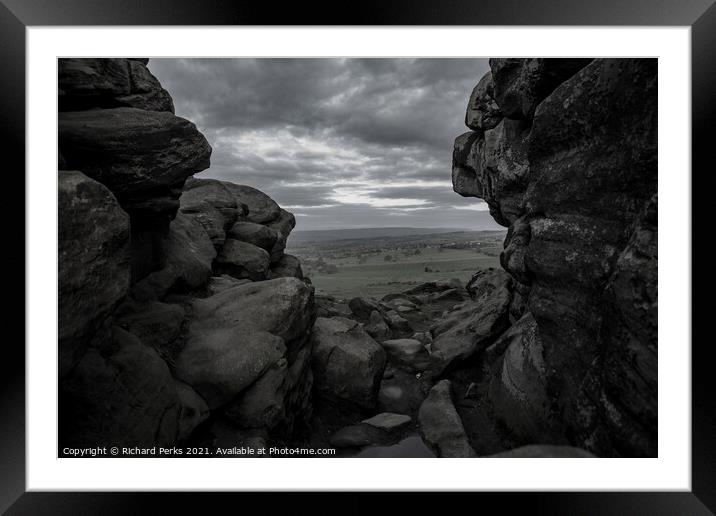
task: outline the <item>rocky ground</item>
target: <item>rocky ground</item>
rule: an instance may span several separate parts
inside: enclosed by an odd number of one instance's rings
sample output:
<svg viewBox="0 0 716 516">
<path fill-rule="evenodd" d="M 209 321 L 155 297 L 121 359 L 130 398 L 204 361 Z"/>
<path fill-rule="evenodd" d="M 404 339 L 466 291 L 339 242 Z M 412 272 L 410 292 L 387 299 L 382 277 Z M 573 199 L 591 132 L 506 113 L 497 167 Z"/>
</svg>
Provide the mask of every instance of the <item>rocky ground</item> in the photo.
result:
<svg viewBox="0 0 716 516">
<path fill-rule="evenodd" d="M 138 446 L 191 444 L 214 447 L 282 445 L 338 448 L 340 456 L 592 456 L 654 456 L 656 450 L 656 68 L 652 60 L 496 59 L 469 99 L 466 122 L 471 131 L 457 138 L 453 159 L 453 185 L 458 194 L 485 198 L 495 219 L 509 229 L 501 259 L 503 269 L 478 270 L 467 284 L 447 281 L 427 283 L 377 299 L 317 296 L 296 258 L 285 253 L 286 239 L 296 224 L 292 215 L 253 187 L 193 176 L 209 167 L 211 147 L 192 123 L 174 115 L 172 99 L 148 70 L 146 59 L 62 59 L 59 63 L 59 319 L 60 439 L 62 446 Z"/>
</svg>

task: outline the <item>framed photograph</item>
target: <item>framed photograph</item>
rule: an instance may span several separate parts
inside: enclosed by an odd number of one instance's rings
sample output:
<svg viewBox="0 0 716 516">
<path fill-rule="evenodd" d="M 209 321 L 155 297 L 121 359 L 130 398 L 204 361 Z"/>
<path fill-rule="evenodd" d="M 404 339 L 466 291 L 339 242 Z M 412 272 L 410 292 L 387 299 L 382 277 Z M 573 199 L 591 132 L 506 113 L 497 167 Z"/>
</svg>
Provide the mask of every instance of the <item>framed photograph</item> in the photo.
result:
<svg viewBox="0 0 716 516">
<path fill-rule="evenodd" d="M 0 9 L 5 156 L 10 156 L 6 232 L 24 245 L 6 253 L 7 268 L 25 302 L 10 303 L 7 321 L 18 328 L 4 366 L 1 509 L 9 514 L 146 513 L 146 492 L 352 491 L 469 492 L 490 506 L 552 514 L 710 514 L 716 506 L 711 347 L 693 335 L 692 300 L 693 255 L 694 225 L 710 218 L 692 198 L 694 177 L 706 177 L 714 114 L 716 8 L 708 1 L 586 4 L 543 2 L 363 3 L 348 16 L 298 5 L 285 10 L 253 4 L 191 3 L 68 1 L 49 6 L 34 0 L 4 0 Z M 318 497 L 289 498 L 291 511 L 309 510 L 322 503 Z M 380 501 L 352 494 L 351 507 L 360 512 Z M 156 493 L 165 509 L 179 500 Z M 419 497 L 405 508 L 425 508 Z"/>
</svg>

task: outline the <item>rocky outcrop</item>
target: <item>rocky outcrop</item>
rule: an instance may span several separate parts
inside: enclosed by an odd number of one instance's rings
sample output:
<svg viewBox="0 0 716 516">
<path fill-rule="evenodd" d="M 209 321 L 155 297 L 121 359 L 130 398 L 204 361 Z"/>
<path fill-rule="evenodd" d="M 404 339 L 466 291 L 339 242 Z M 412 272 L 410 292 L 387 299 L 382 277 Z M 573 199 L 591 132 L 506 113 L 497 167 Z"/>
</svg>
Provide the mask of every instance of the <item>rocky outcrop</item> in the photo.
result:
<svg viewBox="0 0 716 516">
<path fill-rule="evenodd" d="M 520 385 L 541 385 L 533 393 L 546 393 L 527 403 L 541 415 L 534 420 L 564 421 L 564 436 L 572 443 L 602 456 L 656 456 L 657 199 L 657 65 L 654 59 L 492 59 L 489 78 L 483 78 L 470 99 L 466 117 L 473 131 L 457 137 L 453 159 L 453 186 L 458 194 L 485 199 L 495 220 L 509 228 L 501 263 L 514 280 L 514 295 L 509 308 L 511 322 L 533 317 L 534 324 L 518 324 L 514 331 L 526 330 L 522 338 L 512 334 L 496 369 L 505 381 L 494 380 L 497 405 L 519 400 Z M 523 429 L 529 434 L 539 434 L 543 429 Z M 540 344 L 531 337 L 536 325 Z M 501 413 L 519 414 L 522 408 Z"/>
<path fill-rule="evenodd" d="M 312 360 L 316 391 L 328 399 L 345 402 L 359 408 L 370 409 L 375 406 L 379 388 L 386 362 L 386 354 L 382 347 L 371 338 L 356 321 L 340 317 L 317 318 L 311 336 L 313 347 Z"/>
<path fill-rule="evenodd" d="M 59 63 L 59 262 L 59 334 L 61 419 L 60 438 L 63 443 L 81 445 L 171 445 L 193 441 L 196 427 L 220 417 L 238 432 L 288 436 L 311 412 L 312 373 L 309 338 L 315 315 L 313 288 L 303 280 L 299 260 L 284 253 L 286 241 L 296 221 L 265 194 L 250 187 L 217 180 L 191 177 L 209 166 L 211 146 L 191 122 L 175 116 L 171 98 L 147 68 L 147 59 L 61 59 Z"/>
</svg>

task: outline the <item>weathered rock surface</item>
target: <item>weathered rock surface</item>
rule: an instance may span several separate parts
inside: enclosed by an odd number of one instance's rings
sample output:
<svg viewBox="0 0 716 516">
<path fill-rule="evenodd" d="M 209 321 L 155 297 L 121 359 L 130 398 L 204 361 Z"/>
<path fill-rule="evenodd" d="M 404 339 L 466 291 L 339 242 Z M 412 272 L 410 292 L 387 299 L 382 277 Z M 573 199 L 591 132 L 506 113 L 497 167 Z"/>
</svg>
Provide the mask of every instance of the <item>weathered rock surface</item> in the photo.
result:
<svg viewBox="0 0 716 516">
<path fill-rule="evenodd" d="M 449 380 L 442 380 L 432 388 L 419 410 L 418 421 L 423 439 L 438 457 L 457 458 L 475 456 L 475 452 L 470 445 L 461 420 L 453 404 L 451 394 L 451 385 Z"/>
<path fill-rule="evenodd" d="M 215 268 L 217 272 L 230 275 L 240 279 L 246 278 L 255 281 L 267 279 L 269 275 L 269 254 L 264 250 L 254 245 L 244 242 L 228 238 L 216 257 Z"/>
<path fill-rule="evenodd" d="M 279 261 L 273 264 L 270 270 L 270 278 L 293 277 L 299 279 L 303 279 L 303 273 L 299 259 L 292 255 L 284 254 Z"/>
<path fill-rule="evenodd" d="M 180 406 L 174 381 L 167 365 L 154 350 L 142 344 L 137 338 L 121 329 L 115 328 L 111 346 L 116 349 L 106 358 L 95 347 L 88 350 L 68 377 L 61 382 L 59 399 L 60 409 L 60 440 L 67 446 L 89 447 L 100 446 L 166 446 L 175 443 L 179 430 Z"/>
<path fill-rule="evenodd" d="M 388 432 L 392 432 L 401 430 L 409 426 L 412 420 L 409 415 L 384 412 L 363 421 L 362 423 L 379 429 Z"/>
<path fill-rule="evenodd" d="M 185 182 L 180 199 L 180 208 L 181 212 L 197 220 L 203 227 L 217 250 L 221 248 L 226 238 L 226 231 L 230 229 L 239 216 L 243 216 L 249 209 L 238 201 L 223 182 L 213 179 L 199 179 L 192 177 Z"/>
<path fill-rule="evenodd" d="M 236 201 L 247 206 L 246 220 L 258 224 L 264 224 L 278 219 L 281 214 L 281 209 L 273 199 L 264 193 L 250 186 L 234 184 L 223 180 L 224 185 L 234 197 Z"/>
<path fill-rule="evenodd" d="M 502 114 L 500 108 L 494 99 L 493 92 L 494 86 L 493 84 L 492 73 L 488 72 L 482 78 L 475 87 L 471 95 L 469 100 L 465 118 L 465 124 L 469 129 L 486 131 L 491 129 L 498 125 L 502 119 Z"/>
<path fill-rule="evenodd" d="M 550 406 L 551 400 L 547 392 L 547 372 L 543 354 L 544 350 L 539 335 L 539 330 L 532 314 L 528 313 L 503 334 L 497 342 L 487 350 L 488 356 L 495 355 L 499 357 L 491 363 L 494 370 L 489 393 L 494 412 L 513 436 L 522 441 L 559 442 L 563 433 L 560 421 L 553 419 Z"/>
<path fill-rule="evenodd" d="M 212 276 L 207 285 L 207 290 L 209 295 L 212 296 L 231 288 L 251 282 L 251 280 L 245 279 L 238 279 L 228 275 Z"/>
<path fill-rule="evenodd" d="M 212 409 L 227 403 L 264 375 L 270 368 L 281 369 L 279 362 L 283 360 L 289 368 L 295 361 L 296 354 L 302 347 L 313 317 L 312 299 L 314 291 L 299 280 L 286 278 L 247 284 L 228 289 L 208 298 L 196 300 L 192 305 L 192 314 L 184 348 L 176 360 L 175 369 L 177 377 L 192 386 L 207 402 Z M 280 381 L 269 379 L 264 382 L 276 386 Z M 256 388 L 263 396 L 268 389 L 260 387 Z"/>
<path fill-rule="evenodd" d="M 228 232 L 228 236 L 233 239 L 248 243 L 270 252 L 272 248 L 275 244 L 278 238 L 277 232 L 264 225 L 246 221 L 239 221 L 234 224 Z"/>
<path fill-rule="evenodd" d="M 492 94 L 488 98 L 494 98 L 504 116 L 510 118 L 532 118 L 537 105 L 551 93 L 559 85 L 590 63 L 591 59 L 559 59 L 539 58 L 533 59 L 506 58 L 502 59 L 490 59 L 490 64 L 493 86 Z"/>
<path fill-rule="evenodd" d="M 461 194 L 485 198 L 496 221 L 510 227 L 500 263 L 513 276 L 515 293 L 509 309 L 513 322 L 531 313 L 539 330 L 546 385 L 552 416 L 562 421 L 573 443 L 603 456 L 654 456 L 656 452 L 656 379 L 657 147 L 657 65 L 654 59 L 596 59 L 591 61 L 555 59 L 491 59 L 493 92 L 476 91 L 485 105 L 494 100 L 505 118 L 494 128 L 461 135 L 456 142 L 454 186 Z M 535 368 L 537 353 L 523 356 L 523 367 Z M 503 358 L 512 364 L 518 357 L 510 352 Z"/>
<path fill-rule="evenodd" d="M 339 317 L 318 318 L 313 328 L 311 339 L 313 346 L 312 364 L 316 390 L 328 399 L 344 401 L 362 408 L 371 408 L 375 406 L 378 392 L 386 361 L 385 351 L 361 327 L 356 321 Z"/>
<path fill-rule="evenodd" d="M 146 111 L 141 108 L 118 108 L 68 112 L 61 113 L 58 120 L 59 134 L 59 145 L 68 168 L 79 170 L 108 187 L 115 195 L 123 207 L 137 223 L 149 220 L 168 223 L 177 211 L 182 186 L 186 178 L 207 168 L 212 148 L 194 124 L 169 112 Z"/>
<path fill-rule="evenodd" d="M 79 172 L 69 171 L 59 173 L 58 179 L 59 245 L 58 253 L 59 363 L 60 376 L 64 376 L 81 356 L 82 352 L 104 321 L 128 293 L 130 278 L 130 238 L 129 217 L 120 207 L 112 193 L 104 186 Z"/>
<path fill-rule="evenodd" d="M 432 329 L 434 340 L 431 346 L 431 364 L 427 372 L 432 376 L 437 376 L 484 349 L 494 341 L 509 325 L 509 309 L 511 298 L 511 277 L 502 270 L 487 270 L 478 272 L 468 284 L 467 289 L 473 299 L 440 321 Z"/>
<path fill-rule="evenodd" d="M 111 58 L 60 58 L 58 62 L 59 111 L 71 111 L 95 108 L 131 107 L 147 110 L 174 112 L 173 102 L 170 96 L 148 69 L 145 62 L 131 59 Z"/>
</svg>

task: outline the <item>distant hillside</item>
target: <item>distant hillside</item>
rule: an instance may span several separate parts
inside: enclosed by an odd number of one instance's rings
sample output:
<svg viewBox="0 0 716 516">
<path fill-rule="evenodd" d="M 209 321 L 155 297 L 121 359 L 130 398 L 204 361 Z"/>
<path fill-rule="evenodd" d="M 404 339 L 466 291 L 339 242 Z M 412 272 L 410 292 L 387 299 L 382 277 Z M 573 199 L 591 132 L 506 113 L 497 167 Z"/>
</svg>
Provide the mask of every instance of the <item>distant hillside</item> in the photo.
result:
<svg viewBox="0 0 716 516">
<path fill-rule="evenodd" d="M 429 235 L 460 232 L 465 232 L 465 230 L 460 228 L 425 228 L 403 227 L 389 227 L 385 228 L 367 228 L 345 229 L 317 230 L 308 230 L 304 231 L 296 230 L 290 235 L 290 245 L 296 246 L 309 242 L 323 242 L 341 240 L 352 240 L 382 238 L 414 236 L 415 235 Z M 501 234 L 506 231 L 480 231 L 479 233 L 490 234 L 488 233 Z"/>
</svg>

